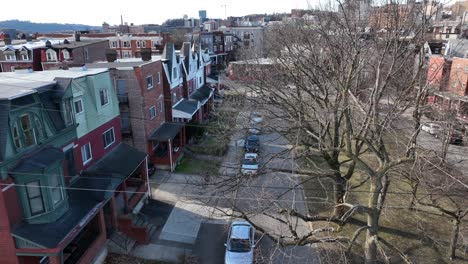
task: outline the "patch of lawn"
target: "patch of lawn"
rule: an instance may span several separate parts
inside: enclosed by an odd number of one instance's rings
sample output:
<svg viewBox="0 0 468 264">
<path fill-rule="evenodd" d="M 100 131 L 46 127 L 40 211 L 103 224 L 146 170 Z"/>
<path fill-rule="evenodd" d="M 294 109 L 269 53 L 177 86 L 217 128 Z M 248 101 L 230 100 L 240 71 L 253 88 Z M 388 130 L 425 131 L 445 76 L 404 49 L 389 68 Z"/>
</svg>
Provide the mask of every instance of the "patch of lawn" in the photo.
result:
<svg viewBox="0 0 468 264">
<path fill-rule="evenodd" d="M 175 170 L 176 173 L 193 174 L 199 174 L 204 175 L 205 173 L 209 173 L 218 172 L 220 164 L 218 162 L 214 161 L 209 161 L 187 157 L 183 157 L 178 165 Z"/>
<path fill-rule="evenodd" d="M 210 137 L 195 145 L 192 145 L 188 147 L 191 151 L 197 154 L 211 155 L 216 156 L 222 156 L 226 153 L 228 146 L 228 141 L 224 138 L 214 137 Z"/>
</svg>

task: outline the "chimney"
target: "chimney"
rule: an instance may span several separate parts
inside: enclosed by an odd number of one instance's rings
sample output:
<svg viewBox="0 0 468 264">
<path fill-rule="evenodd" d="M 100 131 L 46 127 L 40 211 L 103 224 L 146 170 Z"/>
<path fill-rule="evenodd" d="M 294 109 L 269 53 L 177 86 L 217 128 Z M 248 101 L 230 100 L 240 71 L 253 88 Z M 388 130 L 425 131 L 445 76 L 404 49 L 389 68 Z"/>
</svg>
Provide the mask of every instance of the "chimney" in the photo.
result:
<svg viewBox="0 0 468 264">
<path fill-rule="evenodd" d="M 80 40 L 80 32 L 78 31 L 76 31 L 74 35 L 76 43 L 77 42 L 81 41 Z"/>
<path fill-rule="evenodd" d="M 141 48 L 140 53 L 141 53 L 141 57 L 143 61 L 150 61 L 152 56 L 152 53 L 151 48 Z"/>
<path fill-rule="evenodd" d="M 4 41 L 5 45 L 10 45 L 12 44 L 12 40 L 9 34 L 5 34 L 4 37 Z"/>
<path fill-rule="evenodd" d="M 117 58 L 117 51 L 112 49 L 106 49 L 105 53 L 106 59 L 109 62 L 114 62 Z"/>
<path fill-rule="evenodd" d="M 71 43 L 67 40 L 69 39 L 64 39 L 63 44 L 69 44 Z"/>
<path fill-rule="evenodd" d="M 50 41 L 48 39 L 45 44 L 45 47 L 50 48 L 52 48 L 52 45 Z"/>
</svg>

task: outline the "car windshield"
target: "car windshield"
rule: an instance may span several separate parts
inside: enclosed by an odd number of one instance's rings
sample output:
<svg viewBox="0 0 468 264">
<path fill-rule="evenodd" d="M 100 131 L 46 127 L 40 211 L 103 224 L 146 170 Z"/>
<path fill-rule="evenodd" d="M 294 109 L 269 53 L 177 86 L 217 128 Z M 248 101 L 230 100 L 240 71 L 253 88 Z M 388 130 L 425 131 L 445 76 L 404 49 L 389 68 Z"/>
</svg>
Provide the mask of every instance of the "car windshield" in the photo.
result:
<svg viewBox="0 0 468 264">
<path fill-rule="evenodd" d="M 234 239 L 234 238 L 230 240 L 229 247 L 229 251 L 234 252 L 249 252 L 250 250 L 250 241 L 247 239 Z"/>
<path fill-rule="evenodd" d="M 248 139 L 247 144 L 253 146 L 258 146 L 259 145 L 259 141 L 257 140 L 249 140 Z"/>
<path fill-rule="evenodd" d="M 257 165 L 257 161 L 254 159 L 244 159 L 243 164 L 244 165 Z"/>
</svg>

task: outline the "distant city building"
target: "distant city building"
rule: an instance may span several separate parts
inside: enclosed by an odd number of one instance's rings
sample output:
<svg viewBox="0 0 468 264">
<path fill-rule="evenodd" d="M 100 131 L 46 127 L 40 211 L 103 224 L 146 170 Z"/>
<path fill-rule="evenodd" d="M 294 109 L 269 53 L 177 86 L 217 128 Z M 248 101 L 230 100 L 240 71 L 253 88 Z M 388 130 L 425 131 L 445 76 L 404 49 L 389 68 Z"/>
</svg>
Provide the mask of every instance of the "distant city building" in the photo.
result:
<svg viewBox="0 0 468 264">
<path fill-rule="evenodd" d="M 202 22 L 207 19 L 207 11 L 205 10 L 199 10 L 199 16 L 202 21 Z"/>
</svg>

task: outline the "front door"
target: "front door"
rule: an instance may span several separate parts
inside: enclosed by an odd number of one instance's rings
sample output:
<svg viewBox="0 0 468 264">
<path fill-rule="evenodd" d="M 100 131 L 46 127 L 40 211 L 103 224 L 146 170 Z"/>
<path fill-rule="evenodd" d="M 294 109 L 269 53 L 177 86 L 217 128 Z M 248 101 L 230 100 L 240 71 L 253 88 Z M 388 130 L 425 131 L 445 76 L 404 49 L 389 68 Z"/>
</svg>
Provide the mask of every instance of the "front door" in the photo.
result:
<svg viewBox="0 0 468 264">
<path fill-rule="evenodd" d="M 65 152 L 65 158 L 67 162 L 67 167 L 69 176 L 73 176 L 72 177 L 76 175 L 75 161 L 74 159 L 73 148 L 71 148 L 66 151 Z"/>
</svg>

